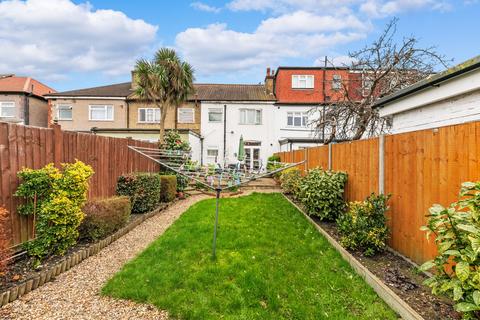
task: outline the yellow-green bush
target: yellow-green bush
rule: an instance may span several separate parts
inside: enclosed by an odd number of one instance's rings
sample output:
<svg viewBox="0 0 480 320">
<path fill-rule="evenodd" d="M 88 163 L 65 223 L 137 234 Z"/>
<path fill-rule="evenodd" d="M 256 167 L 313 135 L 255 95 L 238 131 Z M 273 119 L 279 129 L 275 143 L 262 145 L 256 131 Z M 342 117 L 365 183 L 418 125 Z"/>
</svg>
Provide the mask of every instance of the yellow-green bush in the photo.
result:
<svg viewBox="0 0 480 320">
<path fill-rule="evenodd" d="M 17 196 L 24 197 L 28 203 L 18 209 L 24 214 L 35 214 L 36 226 L 36 238 L 24 245 L 29 255 L 35 257 L 39 261 L 52 254 L 64 254 L 67 249 L 76 243 L 78 236 L 78 228 L 84 216 L 81 208 L 87 199 L 88 181 L 93 174 L 92 168 L 77 159 L 74 163 L 68 163 L 62 164 L 62 170 L 56 169 L 52 163 L 39 170 L 24 169 L 18 173 L 21 183 L 16 193 Z"/>
<path fill-rule="evenodd" d="M 176 196 L 177 184 L 177 177 L 174 175 L 161 175 L 160 177 L 161 181 L 160 201 L 164 202 L 170 202 L 174 200 Z"/>
<path fill-rule="evenodd" d="M 359 250 L 363 251 L 365 255 L 369 256 L 383 250 L 386 246 L 386 241 L 388 237 L 388 229 L 386 225 L 386 218 L 385 213 L 388 209 L 387 201 L 391 197 L 382 194 L 376 195 L 372 193 L 365 201 L 350 202 L 347 212 L 342 212 L 337 220 L 337 227 L 341 237 L 341 243 L 345 248 L 353 250 Z"/>
<path fill-rule="evenodd" d="M 282 188 L 286 194 L 290 194 L 296 197 L 298 196 L 301 178 L 301 173 L 300 169 L 294 167 L 285 170 L 281 172 L 280 177 L 280 183 Z"/>
</svg>

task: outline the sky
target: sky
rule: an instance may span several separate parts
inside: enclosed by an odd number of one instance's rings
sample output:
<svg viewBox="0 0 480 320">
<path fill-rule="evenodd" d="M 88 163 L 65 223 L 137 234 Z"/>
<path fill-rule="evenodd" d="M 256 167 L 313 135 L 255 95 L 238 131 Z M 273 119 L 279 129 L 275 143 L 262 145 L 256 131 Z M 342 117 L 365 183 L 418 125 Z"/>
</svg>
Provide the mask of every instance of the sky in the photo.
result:
<svg viewBox="0 0 480 320">
<path fill-rule="evenodd" d="M 84 88 L 130 81 L 130 73 L 139 58 L 151 59 L 155 51 L 162 47 L 173 47 L 181 57 L 193 65 L 197 83 L 263 83 L 266 67 L 291 66 L 313 66 L 321 64 L 325 56 L 338 65 L 348 61 L 348 54 L 373 42 L 392 18 L 398 17 L 397 35 L 399 42 L 405 35 L 419 38 L 421 47 L 436 46 L 438 52 L 453 60 L 453 65 L 480 54 L 480 0 L 231 0 L 227 1 L 145 0 L 92 0 L 87 2 L 82 0 L 0 0 L 0 74 L 11 73 L 33 77 L 59 91 Z"/>
</svg>

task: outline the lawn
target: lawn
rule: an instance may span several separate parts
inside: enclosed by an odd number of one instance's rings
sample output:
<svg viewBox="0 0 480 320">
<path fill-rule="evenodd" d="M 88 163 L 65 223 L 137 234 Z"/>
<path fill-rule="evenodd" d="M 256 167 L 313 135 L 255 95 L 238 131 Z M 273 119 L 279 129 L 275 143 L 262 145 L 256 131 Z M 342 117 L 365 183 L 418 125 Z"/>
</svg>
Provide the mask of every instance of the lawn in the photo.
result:
<svg viewBox="0 0 480 320">
<path fill-rule="evenodd" d="M 149 303 L 169 312 L 172 317 L 184 319 L 389 319 L 397 319 L 396 315 L 354 271 L 329 244 L 281 194 L 254 194 L 242 197 L 221 199 L 217 251 L 217 259 L 212 261 L 211 252 L 215 199 L 200 201 L 191 207 L 160 237 L 135 259 L 124 266 L 103 288 L 103 294 L 114 297 Z"/>
</svg>

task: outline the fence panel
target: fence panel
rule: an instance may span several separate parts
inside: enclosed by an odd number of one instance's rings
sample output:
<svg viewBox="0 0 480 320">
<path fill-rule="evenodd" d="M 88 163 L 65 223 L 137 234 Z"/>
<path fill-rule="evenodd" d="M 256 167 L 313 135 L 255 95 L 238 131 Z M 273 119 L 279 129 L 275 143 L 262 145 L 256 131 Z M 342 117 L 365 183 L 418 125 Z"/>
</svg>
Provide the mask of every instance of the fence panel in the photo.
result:
<svg viewBox="0 0 480 320">
<path fill-rule="evenodd" d="M 116 180 L 119 175 L 136 171 L 155 172 L 159 170 L 159 165 L 128 149 L 127 145 L 138 145 L 155 148 L 158 144 L 135 141 L 129 139 L 105 137 L 82 133 L 61 131 L 59 125 L 53 128 L 40 128 L 4 123 L 0 123 L 0 206 L 5 207 L 10 213 L 10 222 L 12 230 L 12 245 L 17 245 L 32 238 L 34 227 L 32 217 L 20 216 L 15 210 L 20 203 L 20 200 L 12 195 L 18 186 L 17 172 L 24 167 L 40 168 L 49 163 L 53 162 L 58 165 L 63 162 L 71 162 L 78 159 L 92 166 L 95 172 L 90 182 L 89 199 L 112 196 L 115 194 Z"/>
</svg>

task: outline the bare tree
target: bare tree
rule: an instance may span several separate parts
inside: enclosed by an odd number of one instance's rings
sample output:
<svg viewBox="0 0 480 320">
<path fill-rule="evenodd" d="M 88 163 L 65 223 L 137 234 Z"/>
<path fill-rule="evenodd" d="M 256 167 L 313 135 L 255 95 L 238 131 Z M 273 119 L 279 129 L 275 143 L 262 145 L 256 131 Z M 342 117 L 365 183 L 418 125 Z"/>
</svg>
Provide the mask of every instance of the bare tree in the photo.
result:
<svg viewBox="0 0 480 320">
<path fill-rule="evenodd" d="M 315 122 L 318 132 L 326 132 L 325 138 L 327 143 L 333 140 L 356 140 L 366 136 L 374 136 L 386 132 L 390 126 L 390 120 L 379 117 L 377 110 L 372 108 L 375 100 L 393 93 L 433 74 L 438 66 L 447 67 L 447 61 L 444 56 L 437 53 L 435 47 L 419 48 L 419 39 L 414 36 L 404 38 L 397 42 L 395 38 L 398 19 L 394 18 L 387 25 L 380 37 L 370 45 L 358 51 L 349 53 L 352 62 L 348 65 L 343 65 L 349 69 L 349 79 L 342 82 L 340 99 L 334 102 L 323 110 L 320 117 Z"/>
</svg>

